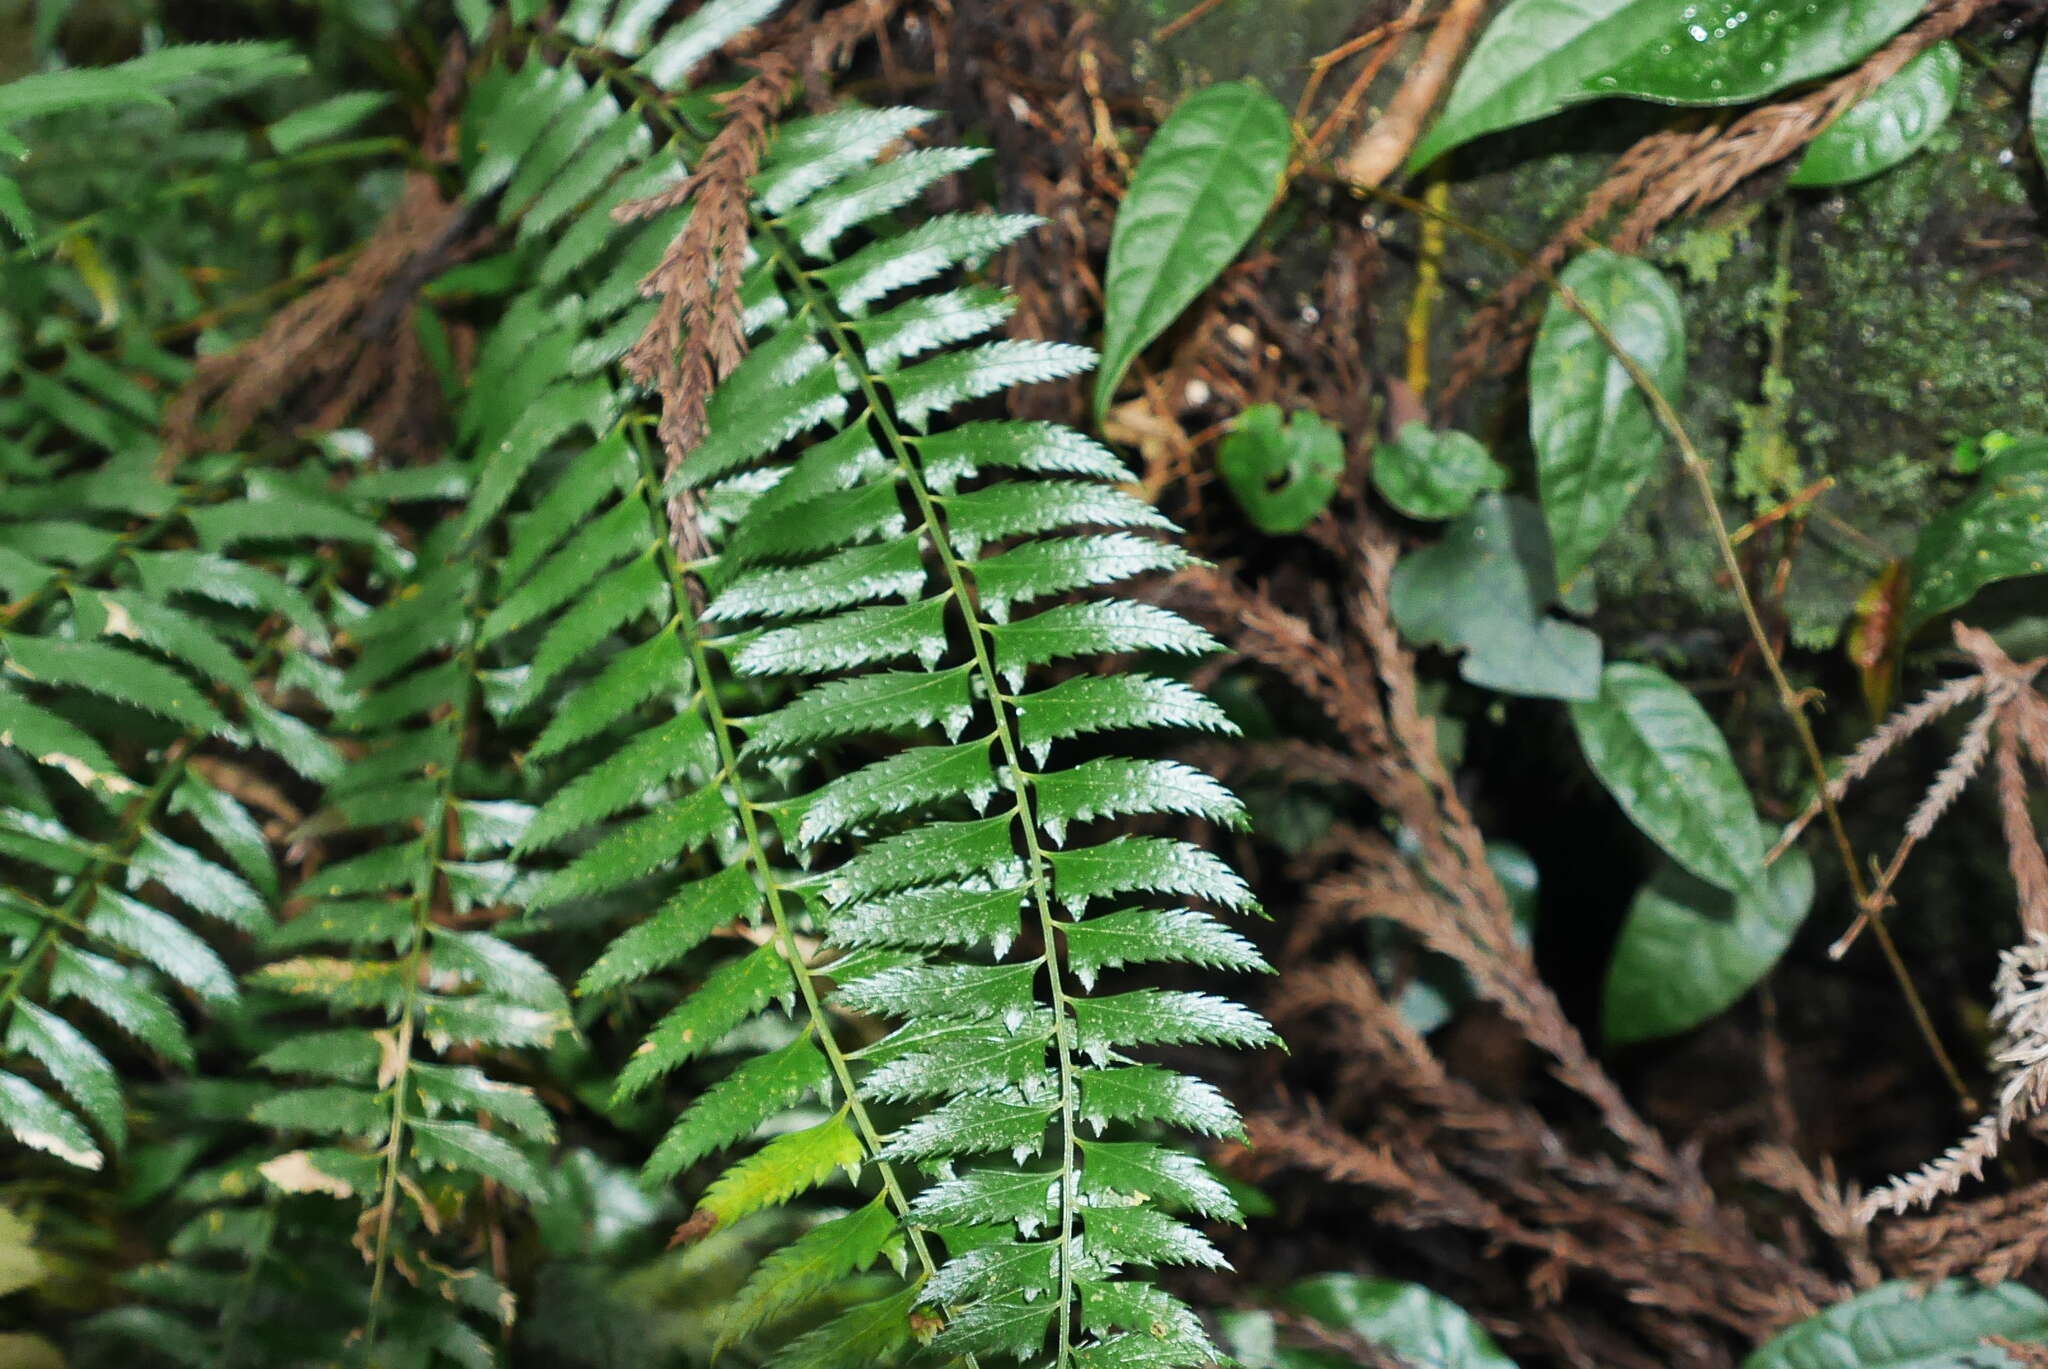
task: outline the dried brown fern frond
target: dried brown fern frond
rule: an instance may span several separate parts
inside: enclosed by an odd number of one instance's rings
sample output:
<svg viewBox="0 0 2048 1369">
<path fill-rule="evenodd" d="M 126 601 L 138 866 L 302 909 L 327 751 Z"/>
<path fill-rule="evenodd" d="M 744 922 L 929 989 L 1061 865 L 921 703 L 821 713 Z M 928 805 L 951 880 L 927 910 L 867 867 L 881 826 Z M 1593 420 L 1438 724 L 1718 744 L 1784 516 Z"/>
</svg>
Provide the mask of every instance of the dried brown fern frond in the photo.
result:
<svg viewBox="0 0 2048 1369">
<path fill-rule="evenodd" d="M 2002 1078 L 1998 1105 L 1942 1156 L 1912 1174 L 1895 1178 L 1866 1197 L 1857 1210 L 1866 1223 L 1884 1210 L 1895 1213 L 1931 1205 L 1937 1198 L 1956 1192 L 1966 1180 L 1982 1178 L 1984 1164 L 1993 1159 L 2016 1126 L 2039 1115 L 2048 1104 L 2048 935 L 2036 934 L 2002 954 L 1992 1018 L 2000 1033 L 1993 1057 Z"/>
<path fill-rule="evenodd" d="M 293 424 L 315 430 L 359 425 L 381 446 L 422 444 L 440 405 L 439 390 L 413 329 L 403 325 L 421 287 L 437 272 L 469 255 L 477 247 L 460 204 L 444 197 L 432 175 L 416 171 L 408 176 L 399 201 L 342 272 L 278 310 L 257 337 L 230 351 L 201 359 L 164 414 L 166 462 L 200 451 L 233 449 L 266 412 L 290 404 Z"/>
</svg>

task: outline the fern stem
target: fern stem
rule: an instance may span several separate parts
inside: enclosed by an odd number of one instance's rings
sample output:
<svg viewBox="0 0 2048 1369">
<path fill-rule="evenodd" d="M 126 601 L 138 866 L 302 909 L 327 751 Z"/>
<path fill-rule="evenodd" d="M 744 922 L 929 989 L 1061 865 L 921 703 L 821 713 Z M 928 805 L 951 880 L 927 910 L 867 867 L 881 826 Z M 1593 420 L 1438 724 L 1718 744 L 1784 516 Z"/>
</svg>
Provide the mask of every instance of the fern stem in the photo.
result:
<svg viewBox="0 0 2048 1369">
<path fill-rule="evenodd" d="M 6 1015 L 32 975 L 59 940 L 59 926 L 80 930 L 101 886 L 117 868 L 124 867 L 163 800 L 185 773 L 185 762 L 197 739 L 189 734 L 170 744 L 163 771 L 141 798 L 135 801 L 123 816 L 118 840 L 80 876 L 77 886 L 51 916 L 23 956 L 9 970 L 5 984 L 0 984 L 0 1016 Z"/>
<path fill-rule="evenodd" d="M 902 1220 L 923 1276 L 928 1279 L 937 1269 L 922 1231 L 911 1221 L 909 1195 L 882 1154 L 882 1139 L 856 1086 L 851 1067 L 834 1034 L 811 969 L 797 941 L 781 899 L 785 890 L 762 841 L 757 816 L 760 809 L 747 795 L 732 734 L 732 724 L 718 698 L 705 645 L 693 617 L 688 574 L 671 539 L 664 537 L 659 550 L 677 609 L 676 629 L 690 655 L 703 707 L 719 752 L 722 775 L 732 788 L 749 859 L 761 881 L 779 952 L 789 965 L 820 1048 L 847 1103 L 849 1113 L 888 1198 Z M 666 528 L 668 514 L 655 503 L 659 484 L 648 454 L 637 443 L 633 444 L 643 472 L 642 493 L 652 519 Z"/>
<path fill-rule="evenodd" d="M 1061 1144 L 1059 1280 L 1056 1369 L 1064 1369 L 1071 1362 L 1074 1283 L 1072 1251 L 1077 1214 L 1077 1170 L 1076 1071 L 1068 1026 L 1071 1009 L 1060 966 L 1058 924 L 1054 915 L 1045 855 L 1039 839 L 1027 772 L 990 645 L 987 625 L 981 621 L 962 562 L 955 552 L 937 504 L 851 329 L 796 259 L 774 224 L 756 217 L 756 232 L 770 244 L 772 254 L 801 296 L 805 308 L 826 325 L 835 346 L 857 375 L 869 415 L 896 461 L 942 564 L 968 634 L 976 671 L 987 693 L 995 732 L 1014 783 L 1014 792 L 1043 947 L 1049 993 L 1055 1017 L 1054 1038 L 1058 1075 Z"/>
<path fill-rule="evenodd" d="M 377 1211 L 372 1280 L 365 1329 L 365 1344 L 374 1346 L 383 1310 L 382 1297 L 388 1274 L 407 1119 L 406 1101 L 417 1031 L 418 999 L 442 851 L 450 839 L 449 824 L 463 737 L 469 728 L 475 702 L 477 641 L 476 615 L 479 584 L 473 580 L 463 610 L 470 618 L 459 653 L 463 683 L 454 709 L 445 721 L 455 735 L 455 753 L 439 779 L 434 806 L 420 839 L 421 867 L 413 892 L 413 944 L 405 964 L 404 989 L 394 1050 L 397 1062 L 392 1082 L 391 1121 L 384 1150 L 381 1188 Z"/>
</svg>

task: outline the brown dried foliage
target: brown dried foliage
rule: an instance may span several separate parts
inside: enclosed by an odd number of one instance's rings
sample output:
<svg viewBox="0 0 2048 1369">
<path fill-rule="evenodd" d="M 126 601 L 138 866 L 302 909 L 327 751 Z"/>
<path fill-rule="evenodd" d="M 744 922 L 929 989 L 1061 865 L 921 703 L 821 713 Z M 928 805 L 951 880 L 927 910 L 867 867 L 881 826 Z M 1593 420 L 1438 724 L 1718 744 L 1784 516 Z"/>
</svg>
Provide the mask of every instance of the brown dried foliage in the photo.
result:
<svg viewBox="0 0 2048 1369">
<path fill-rule="evenodd" d="M 1645 1123 L 1586 1049 L 1517 935 L 1506 893 L 1488 862 L 1484 838 L 1442 763 L 1431 718 L 1421 709 L 1413 660 L 1392 626 L 1388 595 L 1396 549 L 1387 529 L 1364 516 L 1323 530 L 1327 544 L 1351 549 L 1345 593 L 1312 624 L 1265 593 L 1211 570 L 1184 577 L 1181 596 L 1241 654 L 1279 673 L 1324 711 L 1365 793 L 1416 841 L 1406 854 L 1381 833 L 1340 829 L 1320 852 L 1279 962 L 1283 981 L 1269 1008 L 1302 1057 L 1313 1042 L 1335 1082 L 1325 1105 L 1282 1099 L 1251 1113 L 1252 1146 L 1231 1155 L 1243 1172 L 1259 1178 L 1295 1170 L 1366 1192 L 1375 1217 L 1399 1228 L 1464 1231 L 1490 1251 L 1521 1251 L 1526 1289 L 1540 1305 L 1559 1302 L 1568 1286 L 1619 1293 L 1619 1319 L 1669 1364 L 1725 1364 L 1729 1335 L 1747 1340 L 1806 1315 L 1836 1295 L 1834 1284 L 1755 1238 L 1716 1199 L 1696 1166 Z M 1331 948 L 1369 918 L 1395 922 L 1466 970 L 1478 994 L 1549 1060 L 1552 1074 L 1591 1107 L 1598 1128 L 1581 1136 L 1525 1103 L 1498 1101 L 1453 1074 L 1432 1044 L 1410 1026 L 1363 963 Z"/>
<path fill-rule="evenodd" d="M 399 201 L 345 270 L 277 311 L 258 336 L 231 351 L 199 360 L 186 384 L 165 409 L 165 461 L 174 461 L 201 450 L 231 450 L 268 412 L 288 405 L 284 426 L 314 431 L 360 426 L 384 449 L 423 450 L 430 442 L 441 411 L 440 389 L 409 320 L 421 285 L 477 248 L 459 204 L 444 198 L 432 175 L 409 173 Z"/>
</svg>

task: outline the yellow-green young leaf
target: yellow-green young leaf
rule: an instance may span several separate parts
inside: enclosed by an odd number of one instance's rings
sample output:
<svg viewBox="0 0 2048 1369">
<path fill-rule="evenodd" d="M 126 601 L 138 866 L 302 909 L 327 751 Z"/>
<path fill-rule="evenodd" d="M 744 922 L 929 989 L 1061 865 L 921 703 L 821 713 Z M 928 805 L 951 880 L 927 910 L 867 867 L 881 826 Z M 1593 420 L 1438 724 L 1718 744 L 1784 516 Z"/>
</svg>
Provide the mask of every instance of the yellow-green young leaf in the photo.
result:
<svg viewBox="0 0 2048 1369">
<path fill-rule="evenodd" d="M 1833 186 L 1866 179 L 1899 164 L 1927 143 L 1950 117 L 1960 89 L 1962 57 L 1954 42 L 1943 42 L 1928 49 L 1823 130 L 1811 143 L 1787 183 L 1807 187 Z"/>
<path fill-rule="evenodd" d="M 729 1169 L 707 1189 L 698 1208 L 714 1217 L 719 1227 L 727 1227 L 751 1213 L 782 1204 L 829 1182 L 836 1172 L 844 1171 L 850 1181 L 862 1166 L 865 1153 L 858 1135 L 842 1113 L 810 1128 L 781 1136 Z"/>
<path fill-rule="evenodd" d="M 1646 396 L 1594 327 L 1559 295 L 1550 300 L 1529 363 L 1529 429 L 1537 454 L 1542 503 L 1551 533 L 1559 585 L 1571 586 L 1618 524 L 1660 459 L 1665 438 Z M 1583 254 L 1561 273 L 1561 282 L 1670 401 L 1677 402 L 1685 375 L 1684 311 L 1675 290 L 1658 270 L 1642 260 L 1601 249 Z"/>
<path fill-rule="evenodd" d="M 1569 705 L 1573 725 L 1588 763 L 1636 826 L 1681 865 L 1706 882 L 1735 894 L 1762 883 L 1764 850 L 1754 806 L 1721 732 L 1688 691 L 1652 667 L 1619 661 L 1604 669 L 1599 697 Z"/>
<path fill-rule="evenodd" d="M 1813 898 L 1813 870 L 1803 850 L 1788 847 L 1757 887 L 1738 895 L 1719 889 L 1668 863 L 1660 867 L 1637 895 L 1628 912 L 1607 973 L 1603 1013 L 1604 1032 L 1609 1044 L 1620 1045 L 1686 1031 L 1729 1007 L 1770 971 L 1806 918 Z"/>
<path fill-rule="evenodd" d="M 1920 0 L 1818 0 L 1763 6 L 1724 0 L 1681 6 L 1662 0 L 1512 0 L 1495 17 L 1465 61 L 1440 117 L 1411 154 L 1409 170 L 1418 170 L 1443 153 L 1483 134 L 1530 122 L 1578 102 L 1612 96 L 1632 96 L 1670 104 L 1715 105 L 1744 103 L 1843 67 L 1865 56 L 1921 12 Z"/>
<path fill-rule="evenodd" d="M 767 1256 L 721 1316 L 720 1345 L 741 1340 L 766 1321 L 796 1311 L 850 1275 L 861 1271 L 887 1254 L 900 1259 L 901 1234 L 886 1197 L 879 1196 L 864 1207 L 818 1224 L 795 1241 Z"/>
<path fill-rule="evenodd" d="M 1104 287 L 1106 316 L 1102 363 L 1093 399 L 1097 415 L 1104 414 L 1130 364 L 1236 257 L 1268 213 L 1293 144 L 1287 110 L 1263 91 L 1239 81 L 1208 86 L 1183 100 L 1147 145 L 1115 221 Z"/>
<path fill-rule="evenodd" d="M 1858 1294 L 1788 1328 L 1743 1360 L 1743 1369 L 1969 1369 L 2016 1364 L 2009 1355 L 1984 1347 L 1986 1337 L 1999 1336 L 2025 1343 L 2048 1342 L 2048 1301 L 2014 1281 L 1988 1289 L 1972 1282 L 1951 1279 L 1925 1290 L 1906 1280 L 1885 1283 Z"/>
</svg>

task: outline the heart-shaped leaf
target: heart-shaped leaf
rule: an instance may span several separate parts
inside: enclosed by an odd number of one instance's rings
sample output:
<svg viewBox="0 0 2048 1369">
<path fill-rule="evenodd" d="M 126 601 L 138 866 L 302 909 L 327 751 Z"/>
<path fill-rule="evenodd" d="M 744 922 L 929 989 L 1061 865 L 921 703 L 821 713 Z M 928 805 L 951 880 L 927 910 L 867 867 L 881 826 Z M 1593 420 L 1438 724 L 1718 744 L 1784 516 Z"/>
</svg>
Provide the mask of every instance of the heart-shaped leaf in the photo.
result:
<svg viewBox="0 0 2048 1369">
<path fill-rule="evenodd" d="M 1560 582 L 1568 585 L 1581 573 L 1617 525 L 1657 463 L 1664 441 L 1650 404 L 1629 373 L 1587 319 L 1555 297 L 1545 315 L 1530 361 L 1530 428 L 1537 455 L 1542 502 L 1553 540 Z M 1561 281 L 1668 398 L 1675 402 L 1685 377 L 1685 348 L 1682 307 L 1674 289 L 1657 269 L 1640 260 L 1601 250 L 1581 256 L 1562 273 Z"/>
<path fill-rule="evenodd" d="M 1508 474 L 1475 438 L 1455 430 L 1436 431 L 1419 421 L 1404 425 L 1392 442 L 1381 444 L 1374 452 L 1372 472 L 1375 485 L 1391 505 L 1408 516 L 1420 519 L 1448 519 L 1464 515 L 1481 493 L 1505 489 Z"/>
<path fill-rule="evenodd" d="M 1548 540 L 1539 511 L 1526 499 L 1490 493 L 1480 496 L 1471 512 L 1448 527 L 1441 542 L 1405 556 L 1395 570 L 1391 594 L 1393 615 L 1402 632 L 1412 639 L 1465 653 L 1459 669 L 1468 682 L 1506 693 L 1547 698 L 1593 699 L 1599 691 L 1601 650 L 1599 637 L 1585 628 L 1549 617 L 1545 611 L 1559 600 Z"/>
<path fill-rule="evenodd" d="M 1608 1043 L 1619 1045 L 1675 1034 L 1696 1026 L 1731 1006 L 1775 965 L 1810 911 L 1813 894 L 1812 864 L 1798 847 L 1791 847 L 1770 867 L 1762 884 L 1738 896 L 1703 882 L 1676 864 L 1664 863 L 1636 895 L 1620 934 L 1606 978 L 1603 1021 Z"/>
<path fill-rule="evenodd" d="M 1991 1335 L 2029 1343 L 2048 1340 L 2048 1301 L 2015 1281 L 1989 1288 L 1961 1280 L 1948 1280 L 1924 1292 L 1914 1283 L 1902 1280 L 1880 1284 L 1789 1328 L 1746 1358 L 1742 1369 L 2018 1369 L 2010 1355 L 1982 1343 Z"/>
<path fill-rule="evenodd" d="M 1738 894 L 1764 880 L 1763 844 L 1754 807 L 1721 732 L 1690 693 L 1654 667 L 1618 661 L 1605 667 L 1597 699 L 1571 703 L 1571 718 L 1588 763 L 1636 826 L 1686 869 L 1712 885 Z"/>
<path fill-rule="evenodd" d="M 1115 219 L 1104 285 L 1106 322 L 1095 400 L 1098 415 L 1105 410 L 1133 359 L 1212 283 L 1244 246 L 1271 207 L 1291 149 L 1291 126 L 1286 109 L 1257 87 L 1233 81 L 1208 87 L 1184 99 L 1148 143 Z"/>
<path fill-rule="evenodd" d="M 1953 42 L 1930 47 L 1858 104 L 1849 109 L 1812 142 L 1787 183 L 1808 188 L 1852 183 L 1878 174 L 1905 160 L 1932 138 L 1951 115 L 1960 87 L 1962 57 Z"/>
<path fill-rule="evenodd" d="M 1479 135 L 1539 119 L 1577 102 L 1611 96 L 1632 96 L 1671 104 L 1712 105 L 1744 103 L 1853 63 L 1872 51 L 1921 12 L 1923 0 L 1789 0 L 1761 5 L 1753 0 L 1700 0 L 1682 5 L 1670 0 L 1512 0 L 1491 23 L 1464 65 L 1442 115 L 1410 157 L 1411 171 Z"/>
<path fill-rule="evenodd" d="M 1329 504 L 1345 463 L 1344 441 L 1337 429 L 1314 414 L 1303 413 L 1285 417 L 1276 405 L 1264 404 L 1245 410 L 1221 445 L 1217 464 L 1236 499 L 1254 524 L 1268 533 L 1287 534 L 1299 531 Z"/>
</svg>

